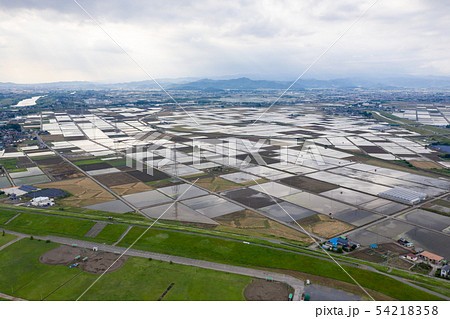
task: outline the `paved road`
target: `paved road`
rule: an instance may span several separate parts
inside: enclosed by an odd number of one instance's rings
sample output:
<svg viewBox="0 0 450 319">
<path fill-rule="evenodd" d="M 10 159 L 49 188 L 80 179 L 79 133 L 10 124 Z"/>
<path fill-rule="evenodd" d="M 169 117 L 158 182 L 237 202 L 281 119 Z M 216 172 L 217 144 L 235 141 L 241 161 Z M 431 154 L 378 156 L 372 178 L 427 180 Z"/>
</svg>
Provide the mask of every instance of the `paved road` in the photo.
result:
<svg viewBox="0 0 450 319">
<path fill-rule="evenodd" d="M 151 252 L 120 247 L 61 237 L 53 236 L 35 236 L 36 239 L 46 240 L 48 239 L 54 242 L 68 245 L 77 244 L 77 246 L 89 249 L 96 247 L 101 250 L 121 254 L 126 251 L 125 255 L 149 258 L 182 264 L 192 266 L 233 273 L 260 278 L 270 277 L 277 281 L 285 282 L 295 289 L 294 300 L 300 300 L 301 295 L 304 291 L 302 287 L 304 287 L 303 282 L 293 277 L 278 273 L 259 270 L 250 268 L 240 267 L 205 261 L 182 257 L 156 253 Z M 375 272 L 389 277 L 415 288 L 447 300 L 450 300 L 447 296 L 441 294 L 417 285 L 404 278 L 381 272 L 372 267 L 359 265 L 359 267 L 369 271 Z M 6 232 L 12 234 L 20 236 L 28 236 L 23 234 L 6 230 Z M 316 258 L 328 260 L 327 258 L 317 257 Z M 342 261 L 340 264 L 344 264 Z"/>
<path fill-rule="evenodd" d="M 304 251 L 294 251 L 287 248 L 275 247 L 263 244 L 260 244 L 252 242 L 251 245 L 259 246 L 287 252 L 316 258 L 326 261 L 332 261 L 327 255 L 318 256 L 316 250 L 310 248 L 303 248 Z M 344 256 L 349 260 L 347 261 L 340 260 L 339 256 L 333 256 L 338 261 L 340 265 L 344 265 L 363 268 L 367 270 L 379 273 L 386 275 L 387 274 L 379 271 L 373 267 L 363 264 L 365 265 L 360 264 L 360 260 L 353 258 L 349 256 Z M 242 240 L 216 235 L 199 233 L 195 233 L 187 230 L 172 229 L 164 228 L 160 228 L 153 225 L 152 229 L 158 229 L 196 235 L 209 237 L 221 239 L 238 242 L 242 242 Z M 411 273 L 415 275 L 418 273 L 413 272 L 403 269 L 393 267 L 391 268 Z M 67 218 L 75 218 L 79 219 L 92 220 L 87 218 L 78 217 L 60 216 Z M 147 228 L 148 226 L 133 225 L 125 223 L 118 223 L 130 226 L 142 227 Z M 408 284 L 411 284 L 402 278 L 398 277 L 391 277 L 398 280 L 403 281 Z M 37 212 L 30 212 L 32 213 L 48 215 L 54 216 L 54 214 L 43 213 Z M 7 230 L 6 232 L 13 234 L 24 235 L 22 234 Z M 251 238 L 248 240 L 255 239 L 265 239 L 256 237 L 245 236 Z M 269 240 L 269 241 L 280 244 L 284 244 L 276 240 Z M 419 286 L 411 285 L 419 289 L 424 290 Z M 445 281 L 445 279 L 435 278 L 437 280 Z M 111 246 L 114 246 L 120 242 L 118 241 Z M 427 292 L 434 294 L 436 293 L 427 290 Z M 4 209 L 14 210 L 15 209 L 5 208 Z M 64 238 L 70 241 L 73 239 Z M 126 236 L 125 235 L 126 230 L 122 236 Z M 96 219 L 91 221 L 97 221 Z M 23 236 L 29 236 L 28 234 Z M 310 254 L 314 252 L 314 255 Z M 307 252 L 310 251 L 311 253 Z"/>
</svg>

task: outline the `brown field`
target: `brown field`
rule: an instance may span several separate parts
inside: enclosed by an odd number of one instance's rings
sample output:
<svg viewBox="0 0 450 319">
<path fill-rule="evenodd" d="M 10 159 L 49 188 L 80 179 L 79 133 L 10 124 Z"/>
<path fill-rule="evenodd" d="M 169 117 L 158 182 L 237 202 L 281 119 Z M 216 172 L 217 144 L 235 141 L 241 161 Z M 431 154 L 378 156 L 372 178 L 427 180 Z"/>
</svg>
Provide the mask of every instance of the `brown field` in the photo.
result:
<svg viewBox="0 0 450 319">
<path fill-rule="evenodd" d="M 81 172 L 76 169 L 70 164 L 66 162 L 63 162 L 56 165 L 50 165 L 42 167 L 41 166 L 42 170 L 52 177 L 53 179 L 58 181 L 67 179 L 78 178 L 84 176 Z"/>
<path fill-rule="evenodd" d="M 246 186 L 251 186 L 253 185 L 265 183 L 269 181 L 269 180 L 262 178 L 261 179 L 253 180 L 246 182 L 240 183 L 241 185 Z"/>
<path fill-rule="evenodd" d="M 291 176 L 293 177 L 288 177 L 281 180 L 280 182 L 289 186 L 302 189 L 308 191 L 316 193 L 320 193 L 326 191 L 338 188 L 337 185 L 321 181 L 303 176 Z"/>
<path fill-rule="evenodd" d="M 403 268 L 407 268 L 411 267 L 411 263 L 399 258 L 400 255 L 404 255 L 410 252 L 406 249 L 394 243 L 383 243 L 378 245 L 378 248 L 368 248 L 360 250 L 356 250 L 350 253 L 349 256 L 361 259 L 378 263 L 385 263 L 392 266 Z"/>
<path fill-rule="evenodd" d="M 289 293 L 294 291 L 293 289 L 285 283 L 269 281 L 261 279 L 255 279 L 244 289 L 244 296 L 247 301 L 288 301 Z"/>
<path fill-rule="evenodd" d="M 418 161 L 410 160 L 409 162 L 414 166 L 423 169 L 431 169 L 433 168 L 440 169 L 443 167 L 433 162 L 429 161 Z"/>
<path fill-rule="evenodd" d="M 214 192 L 219 192 L 235 188 L 241 187 L 241 185 L 235 183 L 224 179 L 219 177 L 206 177 L 208 178 L 203 178 L 199 179 L 196 183 L 197 186 L 207 189 Z"/>
<path fill-rule="evenodd" d="M 77 207 L 81 207 L 114 200 L 116 199 L 114 196 L 102 188 L 92 180 L 86 177 L 82 178 L 46 183 L 34 185 L 41 188 L 54 188 L 61 189 L 70 193 L 72 196 L 62 199 L 61 202 L 65 205 Z"/>
<path fill-rule="evenodd" d="M 244 210 L 246 211 L 237 212 L 214 219 L 221 224 L 216 230 L 248 235 L 258 237 L 264 237 L 271 238 L 276 237 L 306 243 L 312 243 L 313 241 L 305 234 L 265 217 L 250 210 Z"/>
<path fill-rule="evenodd" d="M 122 172 L 117 172 L 119 173 L 114 173 L 99 175 L 95 176 L 95 179 L 104 185 L 108 186 L 106 187 L 111 187 L 120 186 L 124 184 L 134 184 L 139 182 L 139 180 L 127 174 Z"/>
<path fill-rule="evenodd" d="M 371 165 L 383 167 L 411 173 L 421 175 L 432 177 L 436 177 L 438 176 L 430 172 L 426 172 L 411 168 L 409 168 L 402 166 L 389 162 L 376 159 L 372 159 L 362 158 L 361 157 L 357 160 L 370 165 Z"/>
<path fill-rule="evenodd" d="M 324 238 L 331 238 L 344 232 L 354 229 L 355 227 L 351 225 L 341 221 L 334 219 L 322 214 L 317 214 L 297 221 L 305 230 L 309 232 L 317 235 Z"/>
<path fill-rule="evenodd" d="M 42 135 L 40 136 L 41 138 L 44 142 L 59 141 L 64 141 L 64 136 L 62 135 L 52 135 L 48 134 L 50 135 Z"/>
<path fill-rule="evenodd" d="M 123 266 L 128 256 L 124 256 L 118 260 L 119 256 L 112 253 L 98 251 L 96 252 L 90 250 L 64 245 L 61 246 L 46 252 L 39 257 L 39 261 L 44 264 L 51 265 L 63 265 L 68 266 L 75 263 L 79 264 L 77 267 L 89 273 L 96 274 L 102 274 L 106 271 L 108 273 L 118 270 Z M 83 262 L 82 259 L 87 257 L 87 260 Z M 73 259 L 78 256 L 80 256 L 78 260 Z"/>
<path fill-rule="evenodd" d="M 123 195 L 127 195 L 151 190 L 152 188 L 145 184 L 141 182 L 136 182 L 132 183 L 113 186 L 111 188 L 115 193 L 121 196 Z"/>
</svg>

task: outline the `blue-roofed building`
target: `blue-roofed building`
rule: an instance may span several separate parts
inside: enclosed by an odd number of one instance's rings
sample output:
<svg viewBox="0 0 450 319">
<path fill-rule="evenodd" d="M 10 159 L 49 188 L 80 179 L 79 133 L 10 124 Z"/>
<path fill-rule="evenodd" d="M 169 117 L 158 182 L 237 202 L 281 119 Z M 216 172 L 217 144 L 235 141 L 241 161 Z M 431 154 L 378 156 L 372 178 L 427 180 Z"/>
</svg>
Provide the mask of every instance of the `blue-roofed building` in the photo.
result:
<svg viewBox="0 0 450 319">
<path fill-rule="evenodd" d="M 333 244 L 333 245 L 338 243 L 338 238 L 336 237 L 337 238 L 333 238 L 327 241 L 330 243 Z"/>
<path fill-rule="evenodd" d="M 26 192 L 30 192 L 38 190 L 39 189 L 35 187 L 30 185 L 22 185 L 18 188 L 21 190 Z"/>
<path fill-rule="evenodd" d="M 56 189 L 51 188 L 47 189 L 44 189 L 40 190 L 30 193 L 26 194 L 32 198 L 43 197 L 53 198 L 57 198 L 62 197 L 67 195 L 67 193 L 59 189 Z"/>
</svg>

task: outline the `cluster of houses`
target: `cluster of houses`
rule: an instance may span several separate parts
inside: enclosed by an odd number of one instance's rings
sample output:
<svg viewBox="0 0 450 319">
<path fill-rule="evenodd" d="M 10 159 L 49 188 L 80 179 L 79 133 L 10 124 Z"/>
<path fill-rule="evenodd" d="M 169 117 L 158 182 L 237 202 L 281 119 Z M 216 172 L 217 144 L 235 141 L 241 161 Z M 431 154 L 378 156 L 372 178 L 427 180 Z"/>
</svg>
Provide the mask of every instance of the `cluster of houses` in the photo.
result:
<svg viewBox="0 0 450 319">
<path fill-rule="evenodd" d="M 446 278 L 450 278 L 450 267 L 444 257 L 438 255 L 424 250 L 419 250 L 417 249 L 412 252 L 405 255 L 403 257 L 410 261 L 415 262 L 423 262 L 429 264 L 433 264 L 438 266 L 443 265 L 439 272 L 440 277 Z M 414 244 L 405 240 L 406 239 L 400 238 L 397 242 L 402 245 L 409 248 L 414 247 Z"/>
<path fill-rule="evenodd" d="M 341 236 L 340 237 L 336 237 L 331 239 L 324 243 L 323 243 L 321 247 L 327 250 L 330 250 L 338 252 L 346 251 L 348 252 L 360 247 L 360 244 L 352 241 L 345 237 Z"/>
<path fill-rule="evenodd" d="M 19 124 L 12 125 L 10 124 L 0 125 L 0 150 L 14 145 L 20 143 L 24 140 L 35 139 L 32 134 L 32 130 L 26 130 L 22 131 Z"/>
<path fill-rule="evenodd" d="M 435 254 L 421 249 L 414 249 L 413 252 L 409 253 L 404 256 L 403 257 L 410 261 L 415 262 L 419 262 L 417 261 L 423 262 L 430 263 L 438 265 L 445 264 L 446 262 L 445 258 L 441 256 Z M 399 244 L 408 248 L 414 248 L 414 243 L 410 242 L 403 238 L 401 238 L 397 240 Z"/>
<path fill-rule="evenodd" d="M 42 207 L 50 207 L 55 205 L 54 199 L 68 195 L 64 191 L 57 189 L 44 189 L 40 190 L 34 186 L 28 185 L 22 185 L 20 186 L 10 187 L 1 189 L 4 193 L 8 195 L 10 200 L 16 201 L 20 201 L 21 197 L 25 195 L 32 199 L 25 204 L 29 206 Z"/>
<path fill-rule="evenodd" d="M 437 265 L 444 264 L 446 261 L 444 257 L 437 255 L 427 251 L 422 251 L 420 252 L 415 254 L 413 253 L 409 253 L 403 257 L 407 258 L 405 259 L 415 262 L 419 262 L 417 261 L 435 264 Z"/>
</svg>

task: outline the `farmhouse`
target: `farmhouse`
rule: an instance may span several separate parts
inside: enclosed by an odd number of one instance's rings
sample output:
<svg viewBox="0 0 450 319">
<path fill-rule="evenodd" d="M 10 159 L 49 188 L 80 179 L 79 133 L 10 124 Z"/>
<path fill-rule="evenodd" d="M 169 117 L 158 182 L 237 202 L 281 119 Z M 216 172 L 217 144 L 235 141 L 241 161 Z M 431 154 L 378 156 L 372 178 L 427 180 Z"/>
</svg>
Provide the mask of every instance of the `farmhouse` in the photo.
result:
<svg viewBox="0 0 450 319">
<path fill-rule="evenodd" d="M 416 261 L 418 260 L 418 256 L 414 254 L 410 253 L 409 253 L 406 255 L 406 259 L 412 261 Z"/>
<path fill-rule="evenodd" d="M 450 265 L 446 265 L 442 267 L 440 271 L 440 276 L 443 277 L 450 277 Z"/>
<path fill-rule="evenodd" d="M 396 241 L 401 245 L 405 246 L 406 247 L 412 247 L 415 245 L 411 242 L 410 242 L 403 238 L 401 238 L 398 240 Z"/>
<path fill-rule="evenodd" d="M 342 237 L 331 238 L 333 239 L 328 240 L 326 244 L 321 247 L 326 248 L 331 248 L 334 250 L 338 249 L 336 248 L 341 248 L 348 251 L 355 249 L 360 247 L 360 244 L 355 242 L 351 241 L 345 237 L 341 236 Z"/>
<path fill-rule="evenodd" d="M 36 197 L 31 200 L 30 203 L 32 206 L 43 207 L 47 207 L 55 205 L 54 201 L 48 197 L 43 197 L 43 196 L 41 197 Z"/>
<path fill-rule="evenodd" d="M 443 261 L 441 260 L 444 260 L 444 257 L 431 253 L 427 251 L 423 251 L 423 252 L 419 254 L 419 257 L 428 262 L 435 263 L 433 264 L 437 264 Z"/>
</svg>

